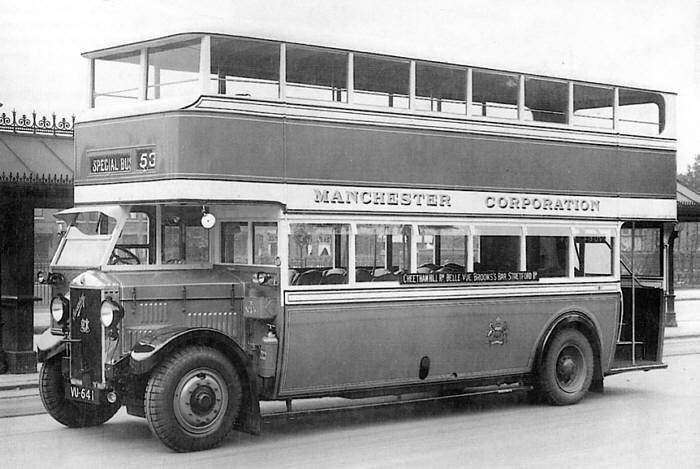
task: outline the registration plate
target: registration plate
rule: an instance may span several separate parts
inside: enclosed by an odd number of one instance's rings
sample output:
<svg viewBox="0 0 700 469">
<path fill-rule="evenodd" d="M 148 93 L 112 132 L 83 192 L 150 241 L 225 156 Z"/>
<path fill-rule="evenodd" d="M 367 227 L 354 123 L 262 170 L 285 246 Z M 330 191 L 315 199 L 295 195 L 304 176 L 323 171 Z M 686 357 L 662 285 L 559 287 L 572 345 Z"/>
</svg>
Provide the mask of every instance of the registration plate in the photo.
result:
<svg viewBox="0 0 700 469">
<path fill-rule="evenodd" d="M 72 400 L 94 404 L 98 404 L 98 390 L 95 388 L 89 388 L 70 384 L 66 391 L 66 397 Z"/>
</svg>

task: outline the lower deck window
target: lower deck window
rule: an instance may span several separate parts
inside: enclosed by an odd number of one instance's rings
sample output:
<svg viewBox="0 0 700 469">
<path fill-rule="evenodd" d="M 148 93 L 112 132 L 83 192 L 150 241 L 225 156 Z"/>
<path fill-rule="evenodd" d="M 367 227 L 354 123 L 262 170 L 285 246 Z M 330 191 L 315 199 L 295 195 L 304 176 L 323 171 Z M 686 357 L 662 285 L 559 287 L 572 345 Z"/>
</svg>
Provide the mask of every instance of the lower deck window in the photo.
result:
<svg viewBox="0 0 700 469">
<path fill-rule="evenodd" d="M 527 236 L 526 241 L 526 270 L 539 272 L 539 277 L 564 277 L 568 275 L 568 254 L 569 238 L 564 236 Z"/>
<path fill-rule="evenodd" d="M 509 235 L 482 235 L 475 238 L 474 245 L 474 272 L 503 271 L 518 271 L 520 263 L 520 237 Z"/>
<path fill-rule="evenodd" d="M 640 275 L 654 277 L 658 277 L 662 276 L 661 250 L 662 242 L 662 233 L 660 227 L 646 227 L 628 223 L 621 230 L 621 237 L 620 254 L 624 274 L 628 275 L 634 270 L 635 275 Z"/>
<path fill-rule="evenodd" d="M 466 227 L 452 226 L 418 226 L 419 237 L 417 241 L 417 273 L 445 272 L 450 273 L 465 272 L 467 264 L 467 252 L 468 232 Z"/>
<path fill-rule="evenodd" d="M 348 284 L 348 254 L 349 226 L 337 224 L 292 224 L 289 239 L 289 285 Z"/>
<path fill-rule="evenodd" d="M 350 223 L 296 223 L 289 224 L 288 254 L 289 286 L 341 284 L 353 284 L 360 285 L 371 282 L 439 283 L 444 282 L 462 283 L 462 277 L 437 274 L 486 273 L 507 274 L 487 277 L 505 281 L 517 281 L 506 273 L 524 271 L 537 272 L 536 279 L 573 279 L 577 277 L 610 277 L 617 274 L 615 263 L 615 240 L 617 228 L 612 224 L 601 226 L 570 226 L 562 224 L 500 224 L 492 222 L 481 225 L 438 223 L 434 224 Z M 424 274 L 416 277 L 405 277 L 405 274 Z"/>
<path fill-rule="evenodd" d="M 604 276 L 608 276 L 613 274 L 613 238 L 610 236 L 587 236 L 583 237 L 575 237 L 574 242 L 576 257 L 575 256 L 574 273 L 575 277 Z"/>
<path fill-rule="evenodd" d="M 400 275 L 409 270 L 410 263 L 411 225 L 358 225 L 355 240 L 356 282 L 385 281 L 398 281 Z"/>
</svg>

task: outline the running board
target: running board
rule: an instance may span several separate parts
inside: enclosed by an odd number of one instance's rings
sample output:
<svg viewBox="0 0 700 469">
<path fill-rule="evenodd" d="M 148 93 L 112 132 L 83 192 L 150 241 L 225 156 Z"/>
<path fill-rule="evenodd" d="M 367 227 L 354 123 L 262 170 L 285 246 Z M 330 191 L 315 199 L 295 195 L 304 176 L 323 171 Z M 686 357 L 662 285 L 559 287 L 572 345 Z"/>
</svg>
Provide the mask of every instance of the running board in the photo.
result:
<svg viewBox="0 0 700 469">
<path fill-rule="evenodd" d="M 396 400 L 355 404 L 329 406 L 316 409 L 292 410 L 290 399 L 287 404 L 288 411 L 263 413 L 262 418 L 315 414 L 370 408 L 401 405 L 415 403 L 453 399 L 470 396 L 475 396 L 493 394 L 503 394 L 517 392 L 525 392 L 534 390 L 533 386 L 518 384 L 511 385 L 491 386 L 480 388 L 475 388 L 456 394 L 440 395 L 403 399 L 398 395 Z"/>
<path fill-rule="evenodd" d="M 654 364 L 644 364 L 615 368 L 611 368 L 607 374 L 608 375 L 620 374 L 621 373 L 633 371 L 647 371 L 657 369 L 664 369 L 668 368 L 668 364 L 664 363 L 656 363 Z"/>
</svg>

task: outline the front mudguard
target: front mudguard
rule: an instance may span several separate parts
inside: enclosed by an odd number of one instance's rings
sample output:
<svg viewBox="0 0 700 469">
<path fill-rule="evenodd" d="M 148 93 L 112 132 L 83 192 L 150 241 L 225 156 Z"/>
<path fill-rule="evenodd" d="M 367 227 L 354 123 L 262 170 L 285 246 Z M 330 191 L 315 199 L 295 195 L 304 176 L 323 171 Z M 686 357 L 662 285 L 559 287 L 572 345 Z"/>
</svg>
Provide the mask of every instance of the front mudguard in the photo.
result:
<svg viewBox="0 0 700 469">
<path fill-rule="evenodd" d="M 65 338 L 61 335 L 55 335 L 51 333 L 51 329 L 46 329 L 39 337 L 37 341 L 37 360 L 42 363 L 47 361 L 55 356 L 65 353 L 66 347 L 66 343 L 62 340 Z"/>
<path fill-rule="evenodd" d="M 148 376 L 164 357 L 181 347 L 196 344 L 214 347 L 224 353 L 236 366 L 242 376 L 247 391 L 244 396 L 244 401 L 241 417 L 235 426 L 239 429 L 252 434 L 259 434 L 261 430 L 261 419 L 256 374 L 252 361 L 240 346 L 228 336 L 220 331 L 209 328 L 166 327 L 157 330 L 141 338 L 133 348 L 129 358 L 129 372 L 135 375 Z"/>
</svg>

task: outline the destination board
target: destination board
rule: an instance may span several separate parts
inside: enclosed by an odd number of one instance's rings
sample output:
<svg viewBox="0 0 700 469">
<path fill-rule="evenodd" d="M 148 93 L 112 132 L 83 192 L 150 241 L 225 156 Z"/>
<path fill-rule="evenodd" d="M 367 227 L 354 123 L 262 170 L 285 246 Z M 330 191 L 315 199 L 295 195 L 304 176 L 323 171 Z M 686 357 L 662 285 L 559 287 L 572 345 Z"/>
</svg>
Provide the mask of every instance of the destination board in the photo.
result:
<svg viewBox="0 0 700 469">
<path fill-rule="evenodd" d="M 500 271 L 496 272 L 472 272 L 442 273 L 438 272 L 426 273 L 405 273 L 400 278 L 400 284 L 441 284 L 464 283 L 487 283 L 508 282 L 539 281 L 538 272 L 534 271 Z"/>
</svg>

